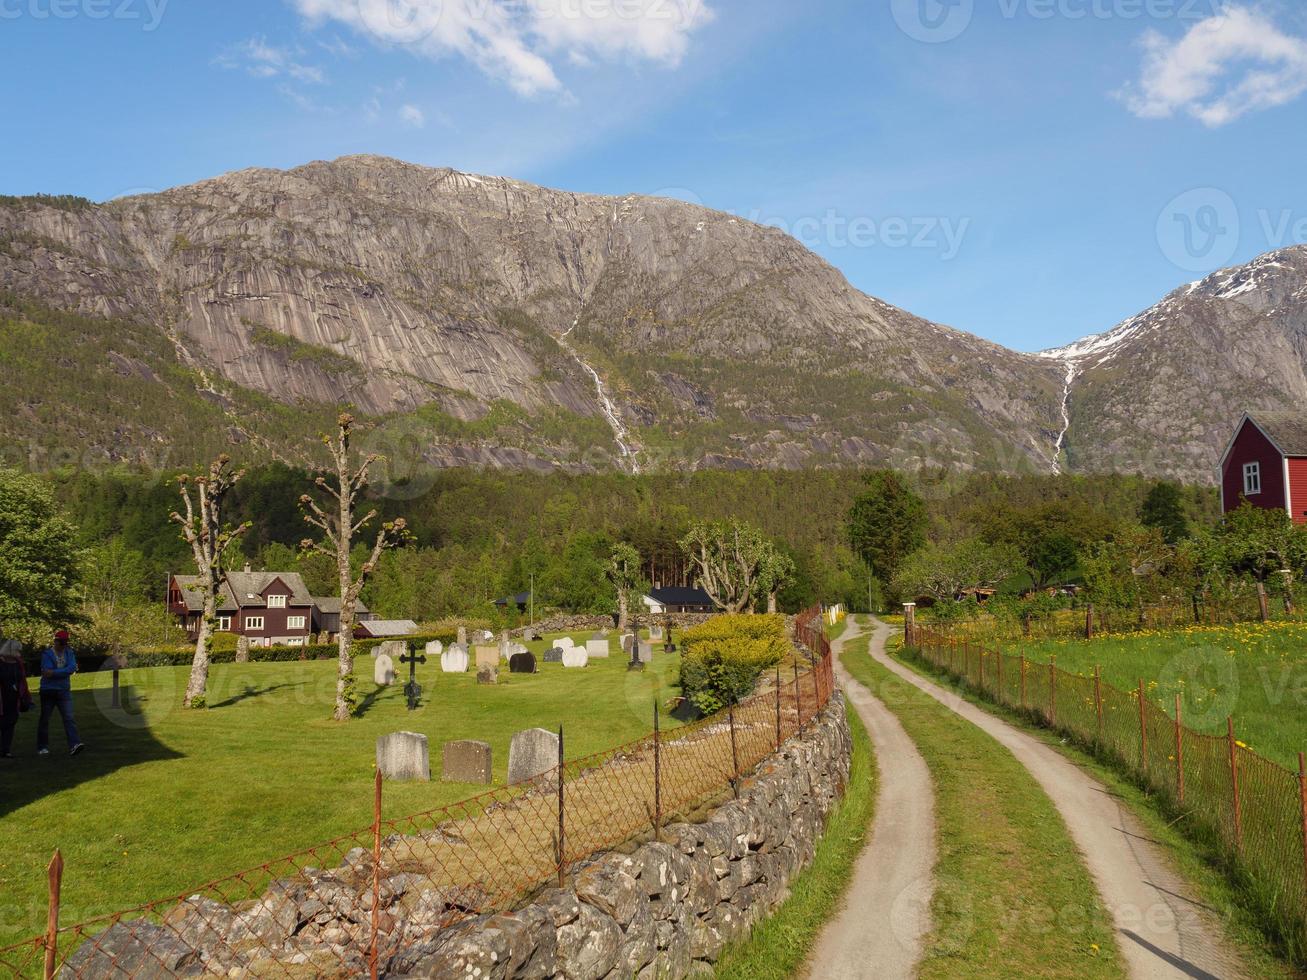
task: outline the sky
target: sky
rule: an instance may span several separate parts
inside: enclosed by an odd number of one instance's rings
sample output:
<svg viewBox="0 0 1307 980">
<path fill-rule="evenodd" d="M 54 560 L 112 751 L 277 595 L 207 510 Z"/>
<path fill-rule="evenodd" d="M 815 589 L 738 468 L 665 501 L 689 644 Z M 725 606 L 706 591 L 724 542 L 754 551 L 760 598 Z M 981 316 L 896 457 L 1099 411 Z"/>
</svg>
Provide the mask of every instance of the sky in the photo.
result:
<svg viewBox="0 0 1307 980">
<path fill-rule="evenodd" d="M 173 186 L 252 166 L 285 168 L 348 154 L 371 153 L 586 192 L 672 196 L 783 228 L 838 267 L 857 288 L 916 313 L 1017 349 L 1040 350 L 1108 329 L 1207 272 L 1307 238 L 1307 6 L 1296 0 L 408 0 L 0 0 L 0 194 L 73 193 L 99 200 Z"/>
</svg>

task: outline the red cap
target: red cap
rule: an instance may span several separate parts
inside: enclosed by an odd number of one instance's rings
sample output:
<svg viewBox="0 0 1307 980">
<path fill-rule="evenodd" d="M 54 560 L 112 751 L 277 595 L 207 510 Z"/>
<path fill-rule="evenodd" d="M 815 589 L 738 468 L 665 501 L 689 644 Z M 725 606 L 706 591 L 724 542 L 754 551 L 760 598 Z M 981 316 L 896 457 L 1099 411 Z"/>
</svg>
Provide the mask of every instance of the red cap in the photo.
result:
<svg viewBox="0 0 1307 980">
<path fill-rule="evenodd" d="M 69 631 L 65 629 L 60 629 L 55 634 L 55 639 L 65 641 L 70 639 Z"/>
</svg>

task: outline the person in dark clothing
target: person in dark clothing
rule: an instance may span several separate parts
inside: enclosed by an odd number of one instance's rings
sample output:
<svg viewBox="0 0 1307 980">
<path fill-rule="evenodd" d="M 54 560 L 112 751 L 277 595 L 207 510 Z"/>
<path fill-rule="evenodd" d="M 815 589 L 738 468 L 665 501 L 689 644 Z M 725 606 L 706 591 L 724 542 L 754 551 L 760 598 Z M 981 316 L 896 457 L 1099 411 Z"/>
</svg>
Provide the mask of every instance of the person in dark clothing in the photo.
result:
<svg viewBox="0 0 1307 980">
<path fill-rule="evenodd" d="M 0 758 L 12 758 L 12 747 L 16 726 L 21 713 L 30 710 L 32 702 L 21 657 L 21 644 L 11 639 L 0 646 Z"/>
<path fill-rule="evenodd" d="M 53 645 L 44 651 L 41 661 L 40 714 L 38 725 L 38 755 L 49 755 L 49 717 L 57 710 L 61 716 L 71 755 L 78 755 L 84 748 L 74 719 L 70 678 L 78 669 L 75 653 L 69 645 L 69 632 L 60 629 L 55 635 Z"/>
</svg>

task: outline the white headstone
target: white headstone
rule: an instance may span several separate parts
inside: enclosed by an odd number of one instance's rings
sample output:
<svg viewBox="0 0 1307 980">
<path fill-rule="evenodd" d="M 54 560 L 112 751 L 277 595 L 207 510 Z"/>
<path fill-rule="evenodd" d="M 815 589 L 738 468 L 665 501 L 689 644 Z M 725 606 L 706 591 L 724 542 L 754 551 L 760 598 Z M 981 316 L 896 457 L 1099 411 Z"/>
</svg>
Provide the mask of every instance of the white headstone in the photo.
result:
<svg viewBox="0 0 1307 980">
<path fill-rule="evenodd" d="M 395 673 L 393 661 L 389 655 L 383 653 L 377 656 L 374 662 L 374 682 L 381 686 L 391 686 L 395 680 Z"/>
<path fill-rule="evenodd" d="M 563 650 L 563 666 L 566 668 L 582 668 L 588 666 L 589 655 L 585 648 L 570 647 Z"/>
<path fill-rule="evenodd" d="M 653 647 L 651 643 L 642 641 L 638 646 L 638 658 L 640 662 L 647 664 L 652 662 L 653 658 Z"/>
<path fill-rule="evenodd" d="M 441 670 L 446 673 L 464 673 L 468 670 L 469 662 L 469 656 L 466 650 L 455 645 L 441 655 Z"/>
<path fill-rule="evenodd" d="M 438 640 L 427 642 L 425 649 L 425 654 L 429 657 L 434 657 L 442 655 L 444 648 L 443 643 Z"/>
<path fill-rule="evenodd" d="M 386 778 L 393 780 L 409 780 L 430 781 L 429 751 L 427 735 L 409 732 L 399 732 L 377 738 L 376 747 L 376 765 Z"/>
<path fill-rule="evenodd" d="M 575 646 L 573 640 L 569 637 L 564 636 L 554 641 L 554 646 L 564 650 L 572 648 Z"/>
<path fill-rule="evenodd" d="M 483 643 L 488 643 L 494 641 L 494 633 L 488 630 L 482 630 L 478 632 L 477 638 Z"/>
<path fill-rule="evenodd" d="M 594 658 L 608 658 L 610 653 L 609 648 L 609 644 L 607 640 L 592 640 L 587 641 L 586 650 L 589 657 Z"/>
<path fill-rule="evenodd" d="M 512 785 L 535 779 L 558 767 L 559 738 L 556 733 L 537 728 L 515 733 L 510 742 L 508 769 L 508 784 Z"/>
</svg>

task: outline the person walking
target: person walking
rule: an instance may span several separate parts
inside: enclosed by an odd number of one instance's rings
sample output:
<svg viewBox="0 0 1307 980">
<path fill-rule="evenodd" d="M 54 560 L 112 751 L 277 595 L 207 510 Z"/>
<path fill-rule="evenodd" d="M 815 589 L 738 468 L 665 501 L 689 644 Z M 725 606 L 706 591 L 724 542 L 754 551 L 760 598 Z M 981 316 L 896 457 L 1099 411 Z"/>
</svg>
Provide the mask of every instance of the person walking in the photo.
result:
<svg viewBox="0 0 1307 980">
<path fill-rule="evenodd" d="M 30 710 L 32 701 L 21 656 L 21 646 L 16 640 L 10 640 L 0 645 L 0 758 L 12 758 L 12 748 L 16 727 L 20 713 Z"/>
<path fill-rule="evenodd" d="M 49 755 L 49 718 L 57 709 L 61 717 L 71 754 L 76 757 L 84 748 L 74 719 L 71 689 L 71 677 L 78 669 L 75 653 L 69 645 L 69 632 L 62 629 L 56 632 L 52 646 L 44 651 L 41 661 L 40 714 L 38 724 L 38 755 Z"/>
</svg>

